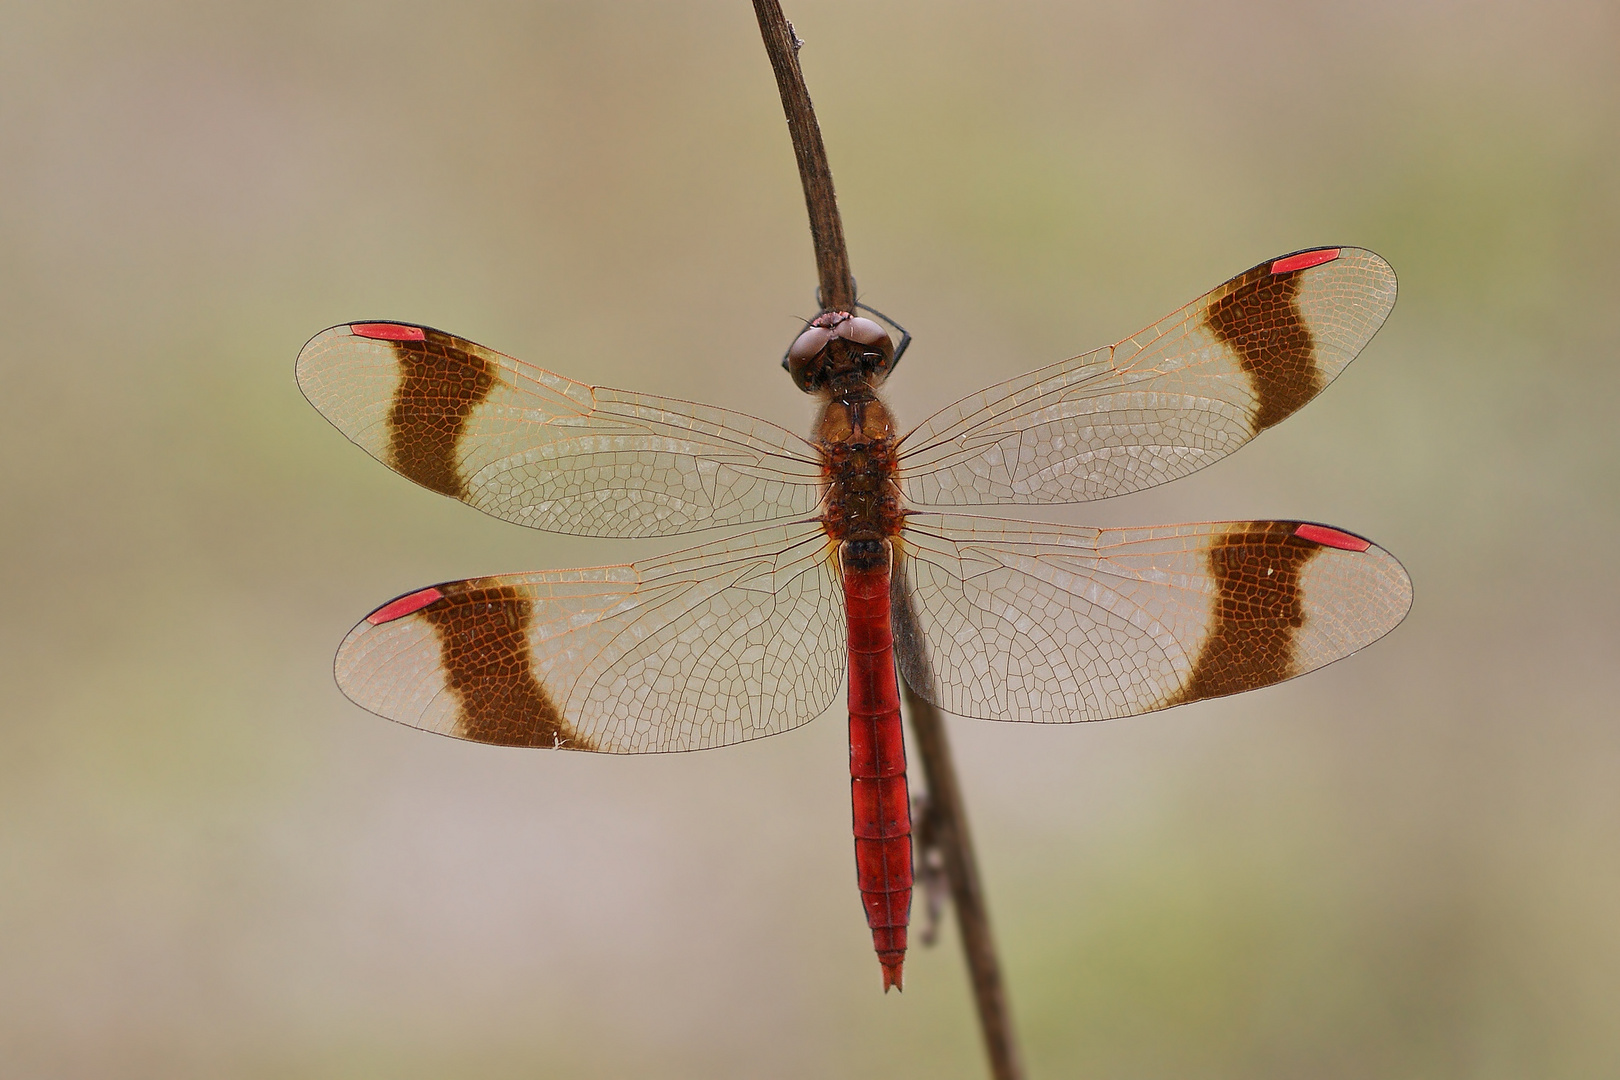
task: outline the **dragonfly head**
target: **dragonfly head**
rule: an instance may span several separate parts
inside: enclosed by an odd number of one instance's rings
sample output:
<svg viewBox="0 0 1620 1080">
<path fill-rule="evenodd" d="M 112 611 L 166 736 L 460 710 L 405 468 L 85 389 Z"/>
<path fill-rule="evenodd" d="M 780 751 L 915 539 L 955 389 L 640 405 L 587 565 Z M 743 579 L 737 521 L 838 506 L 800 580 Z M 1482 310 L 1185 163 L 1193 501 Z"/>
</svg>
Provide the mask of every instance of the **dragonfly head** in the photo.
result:
<svg viewBox="0 0 1620 1080">
<path fill-rule="evenodd" d="M 799 388 L 808 393 L 816 393 L 858 381 L 873 386 L 881 384 L 895 364 L 895 350 L 888 333 L 876 322 L 844 312 L 826 312 L 816 317 L 796 339 L 784 358 L 783 365 Z"/>
</svg>

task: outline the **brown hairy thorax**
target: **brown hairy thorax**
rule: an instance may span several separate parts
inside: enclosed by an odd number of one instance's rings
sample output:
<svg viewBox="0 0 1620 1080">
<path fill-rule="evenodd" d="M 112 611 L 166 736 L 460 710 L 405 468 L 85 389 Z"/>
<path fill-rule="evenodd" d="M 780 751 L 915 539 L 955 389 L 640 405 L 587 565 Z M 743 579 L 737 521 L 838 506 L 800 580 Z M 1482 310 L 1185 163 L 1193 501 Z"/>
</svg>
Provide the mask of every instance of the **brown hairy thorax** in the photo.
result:
<svg viewBox="0 0 1620 1080">
<path fill-rule="evenodd" d="M 887 559 L 887 548 L 880 543 L 898 534 L 904 517 L 896 480 L 895 433 L 892 415 L 875 393 L 894 363 L 894 349 L 887 333 L 873 321 L 831 312 L 815 319 L 788 350 L 787 367 L 802 390 L 823 394 L 826 400 L 813 437 L 822 455 L 824 475 L 824 528 L 834 540 L 857 543 L 845 553 L 863 563 Z"/>
</svg>

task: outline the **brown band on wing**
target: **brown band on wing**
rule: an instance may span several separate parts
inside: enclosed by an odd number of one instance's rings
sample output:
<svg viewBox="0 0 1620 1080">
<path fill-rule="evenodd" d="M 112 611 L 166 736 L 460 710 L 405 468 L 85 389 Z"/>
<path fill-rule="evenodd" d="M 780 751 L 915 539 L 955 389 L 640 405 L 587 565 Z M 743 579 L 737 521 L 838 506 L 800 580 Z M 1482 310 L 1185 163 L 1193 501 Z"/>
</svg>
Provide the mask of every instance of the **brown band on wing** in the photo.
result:
<svg viewBox="0 0 1620 1080">
<path fill-rule="evenodd" d="M 509 586 L 478 587 L 476 581 L 463 591 L 447 594 L 446 600 L 426 607 L 422 613 L 437 632 L 446 682 L 462 706 L 455 735 L 469 740 L 502 745 L 578 749 L 592 748 L 570 731 L 555 703 L 533 672 L 528 629 L 533 603 Z"/>
<path fill-rule="evenodd" d="M 462 347 L 456 338 L 429 329 L 422 340 L 390 341 L 400 363 L 401 378 L 389 418 L 389 464 L 404 476 L 428 488 L 458 498 L 465 498 L 465 484 L 457 469 L 456 445 L 470 413 L 488 394 L 496 382 L 494 367 L 487 359 Z"/>
<path fill-rule="evenodd" d="M 1251 423 L 1254 435 L 1288 417 L 1322 389 L 1322 378 L 1316 364 L 1314 339 L 1296 302 L 1300 270 L 1273 274 L 1268 263 L 1240 275 L 1231 291 L 1214 303 L 1205 317 L 1213 333 L 1236 352 L 1243 370 L 1250 376 L 1258 401 Z"/>
<path fill-rule="evenodd" d="M 1218 584 L 1213 626 L 1185 684 L 1164 703 L 1168 706 L 1237 693 L 1279 682 L 1294 674 L 1294 633 L 1306 622 L 1299 576 L 1303 568 L 1321 549 L 1321 545 L 1294 535 L 1294 522 L 1254 522 L 1241 524 L 1214 540 L 1207 554 L 1207 566 Z"/>
</svg>

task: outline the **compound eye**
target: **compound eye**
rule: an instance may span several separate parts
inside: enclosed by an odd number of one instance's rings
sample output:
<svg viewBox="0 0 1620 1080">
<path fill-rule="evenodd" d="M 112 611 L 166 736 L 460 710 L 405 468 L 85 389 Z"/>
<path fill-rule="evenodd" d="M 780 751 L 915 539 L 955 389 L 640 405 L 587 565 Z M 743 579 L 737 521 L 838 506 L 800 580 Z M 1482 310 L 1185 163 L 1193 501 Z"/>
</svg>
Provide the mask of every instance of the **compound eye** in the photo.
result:
<svg viewBox="0 0 1620 1080">
<path fill-rule="evenodd" d="M 825 376 L 825 349 L 836 336 L 831 329 L 812 325 L 797 337 L 784 360 L 784 365 L 797 387 L 806 392 L 813 391 Z"/>
<path fill-rule="evenodd" d="M 852 317 L 841 322 L 836 328 L 839 336 L 861 345 L 876 345 L 880 343 L 892 346 L 887 332 L 875 321 L 860 317 Z"/>
<path fill-rule="evenodd" d="M 832 330 L 824 327 L 811 326 L 799 335 L 790 348 L 787 357 L 789 362 L 810 360 L 822 352 L 835 335 Z"/>
</svg>

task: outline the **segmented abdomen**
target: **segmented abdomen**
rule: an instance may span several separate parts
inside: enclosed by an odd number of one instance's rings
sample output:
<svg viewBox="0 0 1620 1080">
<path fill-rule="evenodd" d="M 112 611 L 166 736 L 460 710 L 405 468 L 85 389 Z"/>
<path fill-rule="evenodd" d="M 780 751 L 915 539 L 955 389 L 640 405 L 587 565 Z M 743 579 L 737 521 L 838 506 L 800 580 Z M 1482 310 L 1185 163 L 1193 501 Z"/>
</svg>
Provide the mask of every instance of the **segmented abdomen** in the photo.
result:
<svg viewBox="0 0 1620 1080">
<path fill-rule="evenodd" d="M 843 572 L 849 635 L 850 766 L 858 884 L 884 976 L 884 988 L 901 985 L 913 880 L 910 811 L 890 609 L 890 572 L 887 558 L 878 569 L 851 568 L 846 561 Z"/>
</svg>

